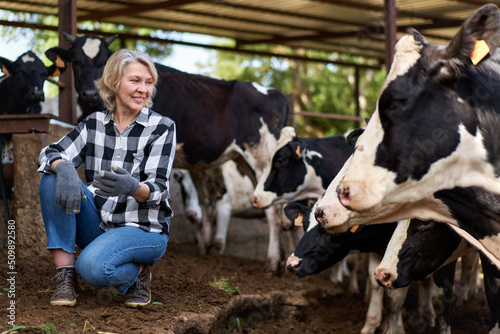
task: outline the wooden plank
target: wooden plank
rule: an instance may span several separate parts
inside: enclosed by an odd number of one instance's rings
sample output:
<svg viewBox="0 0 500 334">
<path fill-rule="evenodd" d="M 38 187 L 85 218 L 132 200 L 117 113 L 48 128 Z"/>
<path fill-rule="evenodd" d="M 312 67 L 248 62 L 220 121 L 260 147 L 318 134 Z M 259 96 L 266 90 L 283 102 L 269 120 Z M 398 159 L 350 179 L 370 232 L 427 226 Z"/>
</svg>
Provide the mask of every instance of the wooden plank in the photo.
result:
<svg viewBox="0 0 500 334">
<path fill-rule="evenodd" d="M 12 115 L 9 114 L 5 115 L 0 115 L 0 134 L 28 133 L 39 132 L 47 133 L 49 130 L 50 121 L 53 116 L 49 114 L 18 114 Z"/>
</svg>

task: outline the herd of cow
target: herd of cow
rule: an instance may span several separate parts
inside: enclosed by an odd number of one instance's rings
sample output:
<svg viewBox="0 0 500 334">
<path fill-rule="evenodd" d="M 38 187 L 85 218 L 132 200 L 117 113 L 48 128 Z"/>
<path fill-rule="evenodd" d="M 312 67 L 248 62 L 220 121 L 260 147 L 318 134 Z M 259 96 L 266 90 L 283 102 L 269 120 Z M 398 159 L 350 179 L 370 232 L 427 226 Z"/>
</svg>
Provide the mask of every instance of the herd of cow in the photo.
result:
<svg viewBox="0 0 500 334">
<path fill-rule="evenodd" d="M 276 90 L 238 81 L 227 81 L 186 73 L 158 64 L 159 81 L 153 109 L 173 119 L 178 128 L 178 143 L 173 176 L 180 182 L 186 182 L 186 212 L 193 221 L 201 221 L 200 250 L 205 253 L 213 245 L 223 252 L 230 215 L 247 214 L 265 215 L 269 224 L 268 267 L 277 272 L 281 262 L 279 244 L 282 208 L 292 223 L 302 222 L 304 233 L 286 264 L 287 269 L 301 277 L 316 274 L 343 260 L 352 251 L 369 253 L 373 288 L 363 333 L 374 333 L 381 323 L 383 286 L 388 288 L 391 310 L 385 333 L 404 333 L 401 310 L 409 284 L 413 281 L 422 281 L 422 313 L 434 319 L 436 314 L 430 301 L 430 276 L 442 291 L 443 310 L 437 313 L 441 333 L 451 333 L 450 316 L 456 260 L 478 249 L 484 275 L 484 288 L 491 313 L 490 333 L 500 333 L 500 144 L 500 53 L 495 52 L 500 36 L 500 12 L 496 5 L 489 4 L 481 7 L 465 20 L 460 30 L 447 46 L 432 45 L 417 31 L 411 30 L 397 42 L 393 63 L 383 86 L 376 109 L 365 128 L 327 138 L 305 138 L 297 136 L 293 127 L 288 126 L 289 104 L 285 95 Z M 79 106 L 84 116 L 104 109 L 94 85 L 110 53 L 109 44 L 115 39 L 89 35 L 76 37 L 65 34 L 73 45 L 68 51 L 57 47 L 46 50 L 46 55 L 55 64 L 48 68 L 30 51 L 14 62 L 0 58 L 5 77 L 0 78 L 0 93 L 6 103 L 0 105 L 0 113 L 25 113 L 40 112 L 39 103 L 43 98 L 43 81 L 72 64 Z M 214 240 L 209 213 L 215 211 L 217 232 Z M 190 176 L 197 191 L 189 193 Z"/>
</svg>

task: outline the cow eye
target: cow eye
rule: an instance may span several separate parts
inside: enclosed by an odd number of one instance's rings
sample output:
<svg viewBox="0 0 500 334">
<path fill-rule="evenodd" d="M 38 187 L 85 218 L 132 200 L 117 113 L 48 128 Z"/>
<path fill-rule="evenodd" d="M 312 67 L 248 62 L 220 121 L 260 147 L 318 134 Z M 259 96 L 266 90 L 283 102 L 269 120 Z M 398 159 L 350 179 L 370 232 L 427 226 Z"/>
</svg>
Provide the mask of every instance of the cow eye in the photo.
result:
<svg viewBox="0 0 500 334">
<path fill-rule="evenodd" d="M 274 165 L 277 168 L 282 168 L 286 165 L 286 161 L 287 161 L 285 158 L 281 157 L 277 159 L 276 158 Z"/>
<path fill-rule="evenodd" d="M 387 108 L 388 111 L 394 111 L 399 110 L 404 107 L 405 103 L 405 101 L 401 100 L 395 100 L 391 101 Z"/>
</svg>

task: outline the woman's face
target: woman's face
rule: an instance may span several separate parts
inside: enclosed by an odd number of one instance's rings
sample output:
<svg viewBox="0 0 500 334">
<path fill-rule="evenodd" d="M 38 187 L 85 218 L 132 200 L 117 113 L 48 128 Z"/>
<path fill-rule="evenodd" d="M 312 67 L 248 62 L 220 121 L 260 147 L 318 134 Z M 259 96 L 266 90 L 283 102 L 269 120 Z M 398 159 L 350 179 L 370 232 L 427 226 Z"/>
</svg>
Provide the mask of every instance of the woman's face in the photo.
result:
<svg viewBox="0 0 500 334">
<path fill-rule="evenodd" d="M 129 64 L 119 84 L 116 94 L 116 112 L 135 113 L 139 112 L 147 103 L 152 93 L 154 85 L 153 84 L 153 78 L 148 67 L 138 62 L 134 62 Z"/>
</svg>

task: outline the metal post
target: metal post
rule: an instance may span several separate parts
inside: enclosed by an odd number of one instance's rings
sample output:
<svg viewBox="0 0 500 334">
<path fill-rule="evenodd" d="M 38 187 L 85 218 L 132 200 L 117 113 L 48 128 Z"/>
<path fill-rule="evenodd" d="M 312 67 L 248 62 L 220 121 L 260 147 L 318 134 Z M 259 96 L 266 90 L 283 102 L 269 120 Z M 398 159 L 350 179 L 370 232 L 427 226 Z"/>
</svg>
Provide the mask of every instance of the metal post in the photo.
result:
<svg viewBox="0 0 500 334">
<path fill-rule="evenodd" d="M 392 62 L 394 54 L 394 50 L 396 42 L 396 7 L 395 0 L 384 0 L 384 6 L 385 28 L 385 63 L 387 72 L 389 72 Z"/>
<path fill-rule="evenodd" d="M 355 66 L 355 78 L 354 95 L 356 106 L 356 116 L 359 117 L 361 116 L 360 99 L 360 77 L 359 68 Z M 361 121 L 357 121 L 358 127 L 362 127 Z"/>
</svg>

